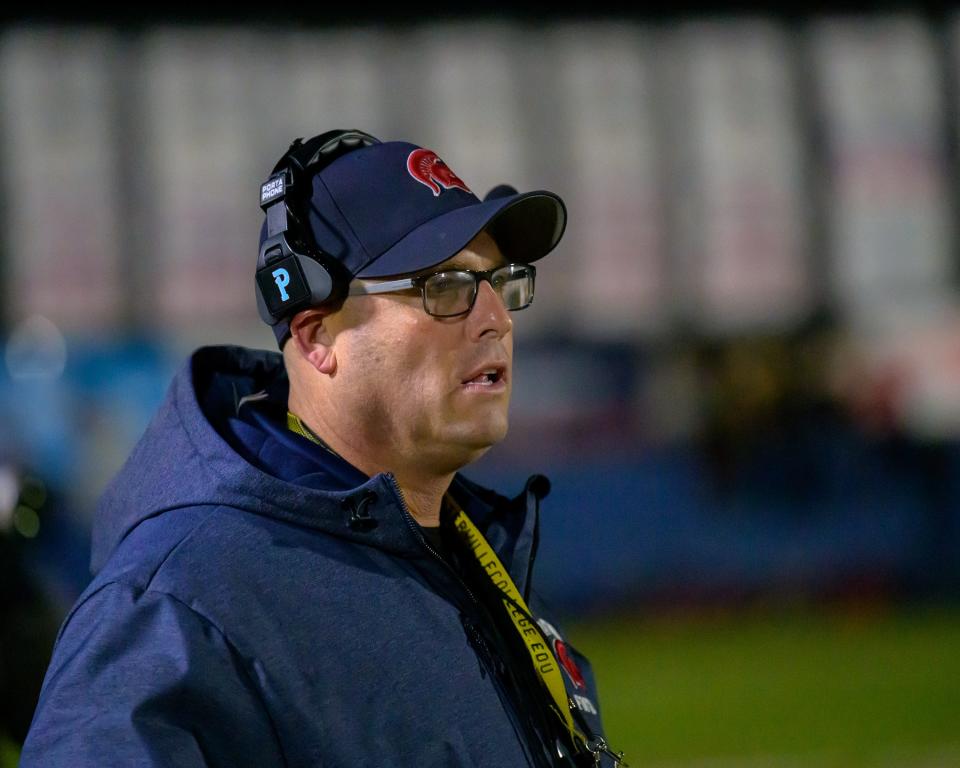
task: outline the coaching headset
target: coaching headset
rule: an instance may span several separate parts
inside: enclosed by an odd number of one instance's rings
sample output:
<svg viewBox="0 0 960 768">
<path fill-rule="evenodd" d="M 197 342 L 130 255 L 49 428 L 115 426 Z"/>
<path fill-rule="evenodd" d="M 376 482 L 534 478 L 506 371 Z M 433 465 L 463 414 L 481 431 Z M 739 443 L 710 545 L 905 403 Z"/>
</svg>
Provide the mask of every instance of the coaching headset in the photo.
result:
<svg viewBox="0 0 960 768">
<path fill-rule="evenodd" d="M 335 160 L 356 149 L 382 143 L 378 139 L 360 130 L 332 130 L 305 141 L 297 138 L 276 164 L 267 181 L 260 186 L 260 206 L 266 214 L 266 237 L 260 247 L 256 275 L 257 306 L 260 317 L 278 333 L 277 326 L 287 320 L 300 310 L 325 303 L 336 303 L 344 298 L 351 277 L 344 266 L 318 247 L 308 221 L 308 207 L 312 190 L 312 178 Z"/>
</svg>

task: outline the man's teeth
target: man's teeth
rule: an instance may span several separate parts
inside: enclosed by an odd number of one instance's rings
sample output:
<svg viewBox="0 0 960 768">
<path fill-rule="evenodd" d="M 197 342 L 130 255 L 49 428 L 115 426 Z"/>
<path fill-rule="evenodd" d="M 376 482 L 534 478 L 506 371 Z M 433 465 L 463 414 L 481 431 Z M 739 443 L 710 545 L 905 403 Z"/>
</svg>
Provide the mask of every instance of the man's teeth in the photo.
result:
<svg viewBox="0 0 960 768">
<path fill-rule="evenodd" d="M 488 371 L 480 374 L 468 382 L 472 384 L 479 384 L 488 386 L 494 384 L 497 378 L 497 371 Z"/>
</svg>

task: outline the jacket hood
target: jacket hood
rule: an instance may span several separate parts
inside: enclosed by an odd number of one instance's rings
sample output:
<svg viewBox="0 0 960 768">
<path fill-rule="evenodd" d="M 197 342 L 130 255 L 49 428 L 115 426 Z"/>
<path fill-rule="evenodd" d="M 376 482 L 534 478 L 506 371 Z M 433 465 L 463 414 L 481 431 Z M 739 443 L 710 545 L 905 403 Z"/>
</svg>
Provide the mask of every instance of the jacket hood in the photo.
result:
<svg viewBox="0 0 960 768">
<path fill-rule="evenodd" d="M 408 557 L 428 556 L 419 529 L 408 513 L 393 475 L 380 473 L 348 491 L 317 489 L 277 479 L 246 460 L 230 443 L 229 420 L 236 416 L 244 398 L 266 390 L 286 392 L 286 373 L 280 353 L 229 346 L 198 348 L 175 376 L 161 406 L 117 476 L 109 484 L 98 505 L 94 518 L 91 570 L 98 573 L 115 548 L 140 522 L 168 511 L 191 506 L 227 506 L 309 527 Z M 543 476 L 533 476 L 522 493 L 512 500 L 480 487 L 458 474 L 450 491 L 498 551 L 515 579 L 526 580 L 526 568 L 536 546 L 537 504 L 550 488 Z"/>
</svg>

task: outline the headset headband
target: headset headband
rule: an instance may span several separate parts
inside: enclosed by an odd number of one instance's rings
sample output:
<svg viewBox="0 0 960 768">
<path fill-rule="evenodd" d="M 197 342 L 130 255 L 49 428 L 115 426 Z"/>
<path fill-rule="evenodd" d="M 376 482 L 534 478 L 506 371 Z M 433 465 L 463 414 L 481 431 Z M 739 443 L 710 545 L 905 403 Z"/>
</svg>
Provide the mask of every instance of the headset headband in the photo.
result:
<svg viewBox="0 0 960 768">
<path fill-rule="evenodd" d="M 277 326 L 302 309 L 341 299 L 345 292 L 350 278 L 340 263 L 325 253 L 317 246 L 307 218 L 307 207 L 311 194 L 313 177 L 337 159 L 356 149 L 381 143 L 374 136 L 358 130 L 333 130 L 304 141 L 296 138 L 274 167 L 268 179 L 261 185 L 260 204 L 267 216 L 266 237 L 261 245 L 257 263 L 256 282 L 258 313 L 268 325 Z"/>
</svg>

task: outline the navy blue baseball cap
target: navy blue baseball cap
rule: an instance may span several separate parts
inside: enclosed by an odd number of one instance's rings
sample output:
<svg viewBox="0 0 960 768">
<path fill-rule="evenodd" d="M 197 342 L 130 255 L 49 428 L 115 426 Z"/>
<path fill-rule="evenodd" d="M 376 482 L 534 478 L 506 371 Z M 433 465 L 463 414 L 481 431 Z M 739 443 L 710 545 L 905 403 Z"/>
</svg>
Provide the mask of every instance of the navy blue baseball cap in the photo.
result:
<svg viewBox="0 0 960 768">
<path fill-rule="evenodd" d="M 566 226 L 566 208 L 559 195 L 543 190 L 521 193 L 504 184 L 496 188 L 481 201 L 435 152 L 404 141 L 378 143 L 352 150 L 333 161 L 312 177 L 312 191 L 307 206 L 307 218 L 316 246 L 343 267 L 349 278 L 383 278 L 413 273 L 445 261 L 464 248 L 481 231 L 487 230 L 509 262 L 530 263 L 545 256 L 559 243 Z M 290 334 L 287 321 L 273 326 L 280 346 Z M 264 225 L 259 239 L 262 246 L 268 234 Z"/>
</svg>

